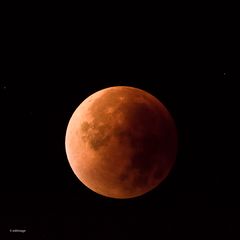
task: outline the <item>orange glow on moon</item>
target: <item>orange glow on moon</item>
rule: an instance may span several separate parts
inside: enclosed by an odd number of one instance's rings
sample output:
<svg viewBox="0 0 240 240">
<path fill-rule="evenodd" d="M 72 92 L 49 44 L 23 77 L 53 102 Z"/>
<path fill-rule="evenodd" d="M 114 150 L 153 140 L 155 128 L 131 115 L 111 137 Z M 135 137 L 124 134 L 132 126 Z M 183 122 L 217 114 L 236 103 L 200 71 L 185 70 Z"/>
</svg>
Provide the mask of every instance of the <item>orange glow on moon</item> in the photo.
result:
<svg viewBox="0 0 240 240">
<path fill-rule="evenodd" d="M 115 198 L 130 198 L 142 195 L 159 185 L 168 175 L 176 159 L 177 145 L 177 133 L 174 121 L 168 111 L 160 101 L 145 91 L 136 88 L 123 86 L 117 86 L 104 89 L 93 94 L 84 100 L 78 107 L 73 114 L 69 122 L 66 133 L 65 144 L 68 161 L 74 173 L 83 184 L 95 192 L 104 196 Z"/>
</svg>

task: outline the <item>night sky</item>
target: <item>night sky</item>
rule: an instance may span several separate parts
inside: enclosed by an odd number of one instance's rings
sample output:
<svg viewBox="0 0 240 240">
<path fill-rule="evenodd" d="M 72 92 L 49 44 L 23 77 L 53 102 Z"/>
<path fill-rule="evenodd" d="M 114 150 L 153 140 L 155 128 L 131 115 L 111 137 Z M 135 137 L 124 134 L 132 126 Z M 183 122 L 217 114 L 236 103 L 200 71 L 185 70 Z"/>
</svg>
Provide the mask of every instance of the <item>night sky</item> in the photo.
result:
<svg viewBox="0 0 240 240">
<path fill-rule="evenodd" d="M 182 67 L 172 69 L 159 66 L 158 73 L 150 77 L 150 70 L 143 73 L 139 71 L 124 72 L 120 67 L 103 74 L 100 68 L 88 70 L 87 75 L 83 66 L 78 67 L 70 63 L 65 65 L 60 61 L 51 65 L 51 59 L 48 64 L 27 65 L 23 63 L 17 68 L 10 68 L 0 81 L 0 112 L 1 164 L 0 184 L 1 208 L 0 218 L 1 222 L 0 236 L 5 234 L 14 237 L 19 235 L 33 239 L 58 239 L 62 236 L 66 239 L 115 239 L 217 239 L 220 235 L 224 239 L 233 239 L 239 232 L 239 179 L 237 171 L 239 159 L 235 155 L 237 144 L 230 136 L 234 135 L 238 138 L 235 128 L 234 112 L 239 111 L 234 105 L 236 102 L 233 83 L 237 78 L 231 72 L 215 73 L 194 68 L 186 70 Z M 67 124 L 74 110 L 86 97 L 103 88 L 120 85 L 138 87 L 156 96 L 168 109 L 175 121 L 178 131 L 179 148 L 176 163 L 169 176 L 157 188 L 143 196 L 127 200 L 111 199 L 98 195 L 85 187 L 76 177 L 69 166 L 66 156 L 64 143 Z M 10 229 L 26 229 L 26 233 L 9 233 Z"/>
</svg>

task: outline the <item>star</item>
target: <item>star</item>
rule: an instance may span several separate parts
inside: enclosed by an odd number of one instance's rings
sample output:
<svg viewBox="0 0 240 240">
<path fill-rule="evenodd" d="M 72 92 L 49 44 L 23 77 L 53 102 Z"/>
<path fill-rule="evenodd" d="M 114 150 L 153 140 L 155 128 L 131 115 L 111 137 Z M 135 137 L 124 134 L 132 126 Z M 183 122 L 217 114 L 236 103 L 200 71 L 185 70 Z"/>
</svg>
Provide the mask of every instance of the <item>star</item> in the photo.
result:
<svg viewBox="0 0 240 240">
<path fill-rule="evenodd" d="M 0 89 L 4 91 L 8 90 L 7 89 L 7 86 L 5 85 L 0 85 Z"/>
</svg>

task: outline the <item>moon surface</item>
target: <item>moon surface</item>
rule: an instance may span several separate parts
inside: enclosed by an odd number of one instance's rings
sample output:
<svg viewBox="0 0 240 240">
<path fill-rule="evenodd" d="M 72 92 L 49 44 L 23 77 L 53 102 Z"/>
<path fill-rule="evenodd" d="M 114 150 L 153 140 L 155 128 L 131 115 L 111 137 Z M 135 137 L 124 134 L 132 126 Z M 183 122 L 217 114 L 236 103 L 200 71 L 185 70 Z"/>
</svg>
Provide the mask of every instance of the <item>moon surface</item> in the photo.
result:
<svg viewBox="0 0 240 240">
<path fill-rule="evenodd" d="M 84 100 L 77 108 L 70 119 L 67 128 L 65 140 L 66 153 L 70 165 L 77 178 L 86 186 L 93 191 L 99 194 L 107 197 L 124 199 L 136 197 L 142 195 L 158 186 L 168 175 L 176 159 L 177 145 L 177 133 L 174 121 L 169 112 L 159 100 L 145 91 L 136 88 L 125 86 L 117 86 L 101 90 L 93 94 Z"/>
</svg>

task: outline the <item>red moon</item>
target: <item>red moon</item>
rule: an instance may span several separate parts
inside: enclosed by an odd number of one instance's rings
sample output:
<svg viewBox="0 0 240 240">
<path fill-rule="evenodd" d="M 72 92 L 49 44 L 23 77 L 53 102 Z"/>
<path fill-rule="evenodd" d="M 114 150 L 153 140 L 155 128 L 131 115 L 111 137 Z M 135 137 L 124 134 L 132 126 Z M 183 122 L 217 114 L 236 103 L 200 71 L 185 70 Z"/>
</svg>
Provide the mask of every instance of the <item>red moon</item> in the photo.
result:
<svg viewBox="0 0 240 240">
<path fill-rule="evenodd" d="M 81 182 L 90 189 L 99 194 L 107 197 L 124 199 L 140 196 L 150 191 L 160 184 L 168 175 L 176 159 L 177 145 L 177 133 L 175 124 L 169 112 L 159 100 L 150 94 L 137 88 L 122 86 L 117 86 L 104 89 L 97 92 L 88 97 L 77 107 L 70 120 L 67 128 L 65 142 L 66 152 L 69 163 L 74 173 Z"/>
</svg>

